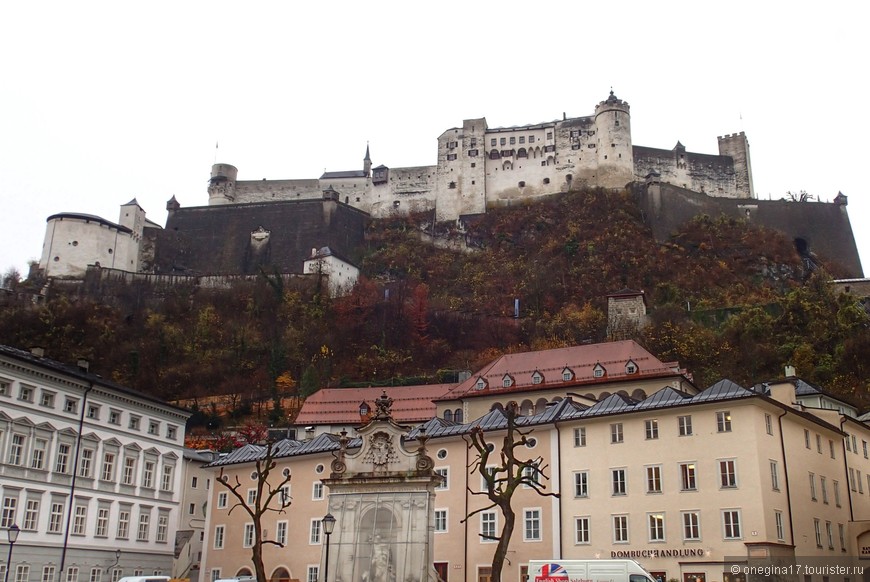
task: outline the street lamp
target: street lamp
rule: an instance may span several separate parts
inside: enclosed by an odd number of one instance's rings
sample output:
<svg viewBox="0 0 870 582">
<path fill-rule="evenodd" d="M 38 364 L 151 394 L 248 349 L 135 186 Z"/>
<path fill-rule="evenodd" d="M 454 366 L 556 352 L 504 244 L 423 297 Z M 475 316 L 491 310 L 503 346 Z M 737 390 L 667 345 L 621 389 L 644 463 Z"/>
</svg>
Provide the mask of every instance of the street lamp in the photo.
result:
<svg viewBox="0 0 870 582">
<path fill-rule="evenodd" d="M 330 537 L 335 528 L 336 518 L 331 513 L 327 513 L 321 520 L 326 539 L 324 578 L 324 582 L 328 582 L 329 553 L 330 543 Z"/>
<path fill-rule="evenodd" d="M 8 528 L 7 532 L 9 548 L 4 582 L 8 582 L 11 568 L 11 562 L 14 544 L 16 543 L 20 532 L 20 527 L 16 524 L 14 524 Z"/>
<path fill-rule="evenodd" d="M 115 552 L 115 557 L 116 559 L 114 563 L 107 567 L 106 572 L 108 572 L 113 568 L 119 564 L 120 558 L 122 553 L 120 549 L 116 549 Z"/>
</svg>

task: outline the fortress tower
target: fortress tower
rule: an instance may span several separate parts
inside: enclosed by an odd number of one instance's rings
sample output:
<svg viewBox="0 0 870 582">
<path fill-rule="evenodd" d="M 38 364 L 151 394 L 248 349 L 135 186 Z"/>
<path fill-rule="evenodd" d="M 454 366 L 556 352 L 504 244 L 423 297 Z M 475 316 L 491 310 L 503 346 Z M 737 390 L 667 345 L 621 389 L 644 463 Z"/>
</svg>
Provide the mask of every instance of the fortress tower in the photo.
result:
<svg viewBox="0 0 870 582">
<path fill-rule="evenodd" d="M 751 167 L 748 140 L 743 132 L 732 134 L 718 137 L 719 154 L 725 156 L 730 156 L 733 160 L 733 165 L 736 182 L 736 188 L 741 197 L 755 198 Z"/>
<path fill-rule="evenodd" d="M 630 116 L 628 103 L 616 97 L 611 89 L 608 99 L 599 103 L 595 110 L 595 130 L 598 138 L 596 146 L 598 167 L 597 174 L 598 185 L 611 188 L 621 188 L 634 179 Z"/>
<path fill-rule="evenodd" d="M 235 189 L 238 171 L 236 167 L 228 164 L 213 164 L 211 172 L 211 176 L 208 188 L 209 200 L 209 205 L 231 204 L 235 202 Z"/>
</svg>

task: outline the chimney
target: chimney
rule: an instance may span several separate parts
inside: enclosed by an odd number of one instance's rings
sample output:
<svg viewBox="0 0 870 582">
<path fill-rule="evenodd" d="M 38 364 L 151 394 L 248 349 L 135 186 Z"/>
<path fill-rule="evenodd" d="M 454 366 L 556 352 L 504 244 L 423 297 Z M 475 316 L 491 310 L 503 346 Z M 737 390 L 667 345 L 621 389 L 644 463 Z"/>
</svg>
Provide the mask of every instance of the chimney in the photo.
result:
<svg viewBox="0 0 870 582">
<path fill-rule="evenodd" d="M 89 361 L 85 359 L 78 359 L 77 364 L 79 371 L 87 373 L 89 370 Z"/>
<path fill-rule="evenodd" d="M 788 363 L 785 367 L 785 377 L 788 378 L 792 378 L 796 376 L 796 369 L 793 365 L 789 364 Z"/>
<path fill-rule="evenodd" d="M 311 256 L 312 258 L 316 256 L 317 252 L 317 250 L 316 248 L 312 248 L 311 251 Z"/>
<path fill-rule="evenodd" d="M 36 356 L 36 357 L 40 358 L 44 357 L 45 353 L 45 352 L 44 348 L 40 347 L 31 347 L 30 351 L 32 355 Z"/>
</svg>

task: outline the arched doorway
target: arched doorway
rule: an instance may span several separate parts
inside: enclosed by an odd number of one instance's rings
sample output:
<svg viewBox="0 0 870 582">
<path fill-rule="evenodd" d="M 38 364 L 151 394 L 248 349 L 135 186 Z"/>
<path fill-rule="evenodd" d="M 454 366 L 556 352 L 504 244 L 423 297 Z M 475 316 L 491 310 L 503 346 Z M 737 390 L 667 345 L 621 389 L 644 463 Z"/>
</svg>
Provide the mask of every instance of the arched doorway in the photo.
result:
<svg viewBox="0 0 870 582">
<path fill-rule="evenodd" d="M 290 574 L 288 570 L 283 567 L 279 567 L 274 570 L 270 578 L 270 582 L 290 582 Z"/>
</svg>

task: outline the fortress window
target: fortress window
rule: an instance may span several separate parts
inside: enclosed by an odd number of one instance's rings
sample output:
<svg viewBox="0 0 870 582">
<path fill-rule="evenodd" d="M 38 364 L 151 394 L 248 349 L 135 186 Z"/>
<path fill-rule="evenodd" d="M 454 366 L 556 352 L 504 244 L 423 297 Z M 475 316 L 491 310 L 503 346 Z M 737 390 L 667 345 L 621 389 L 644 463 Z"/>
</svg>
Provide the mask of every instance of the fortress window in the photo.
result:
<svg viewBox="0 0 870 582">
<path fill-rule="evenodd" d="M 533 135 L 529 135 L 531 136 L 528 136 L 528 141 L 531 145 L 532 142 L 533 144 L 535 140 Z"/>
<path fill-rule="evenodd" d="M 589 132 L 588 130 L 588 134 L 589 136 L 593 136 L 595 135 L 595 131 L 594 130 L 590 130 Z"/>
<path fill-rule="evenodd" d="M 478 155 L 478 150 L 476 149 L 470 149 L 472 150 L 468 150 L 468 156 L 471 157 L 477 157 Z"/>
<path fill-rule="evenodd" d="M 573 144 L 572 145 L 572 150 L 576 150 L 580 149 L 581 145 L 579 143 L 575 143 Z"/>
<path fill-rule="evenodd" d="M 59 257 L 60 256 L 55 256 L 53 259 L 54 262 L 58 262 L 60 260 Z"/>
<path fill-rule="evenodd" d="M 475 183 L 475 180 L 472 180 L 471 184 L 474 185 L 475 185 L 476 181 Z"/>
<path fill-rule="evenodd" d="M 489 158 L 495 160 L 500 158 L 500 154 L 499 154 L 498 150 L 494 149 L 490 151 Z"/>
<path fill-rule="evenodd" d="M 400 205 L 400 201 L 397 200 L 393 202 L 393 204 L 394 208 L 398 208 Z"/>
<path fill-rule="evenodd" d="M 550 178 L 544 178 L 543 180 L 543 184 L 545 184 L 545 185 L 550 183 Z"/>
<path fill-rule="evenodd" d="M 472 162 L 471 164 L 471 168 L 475 168 L 476 167 L 476 163 Z"/>
<path fill-rule="evenodd" d="M 108 254 L 112 254 L 113 252 L 113 251 L 110 247 L 108 250 Z"/>
<path fill-rule="evenodd" d="M 514 137 L 510 137 L 509 143 L 512 145 L 515 145 L 516 141 L 516 138 Z"/>
<path fill-rule="evenodd" d="M 597 144 L 591 143 L 589 145 L 588 143 L 588 148 L 593 149 L 597 146 L 595 145 Z"/>
<path fill-rule="evenodd" d="M 517 152 L 517 158 L 526 158 L 528 157 L 527 150 L 524 148 L 520 148 Z"/>
<path fill-rule="evenodd" d="M 448 187 L 451 189 L 456 189 L 456 182 L 450 182 Z"/>
<path fill-rule="evenodd" d="M 518 183 L 518 187 L 525 187 L 526 184 L 525 181 L 521 181 Z"/>
<path fill-rule="evenodd" d="M 520 136 L 519 139 L 519 144 L 524 144 L 525 142 L 525 136 Z"/>
<path fill-rule="evenodd" d="M 470 138 L 469 145 L 469 146 L 473 148 L 476 147 L 477 143 L 477 142 L 476 138 Z"/>
<path fill-rule="evenodd" d="M 72 241 L 72 246 L 78 246 L 78 241 Z"/>
<path fill-rule="evenodd" d="M 455 154 L 448 154 L 447 156 L 447 160 L 449 161 L 453 161 L 457 159 L 457 155 Z"/>
<path fill-rule="evenodd" d="M 553 139 L 553 133 L 551 132 L 547 132 L 547 136 L 546 139 L 549 140 Z"/>
<path fill-rule="evenodd" d="M 501 139 L 500 137 L 500 145 L 506 145 L 506 138 L 502 137 Z"/>
<path fill-rule="evenodd" d="M 448 142 L 447 147 L 451 149 L 453 149 L 457 147 L 458 143 L 454 141 L 455 142 Z"/>
</svg>

